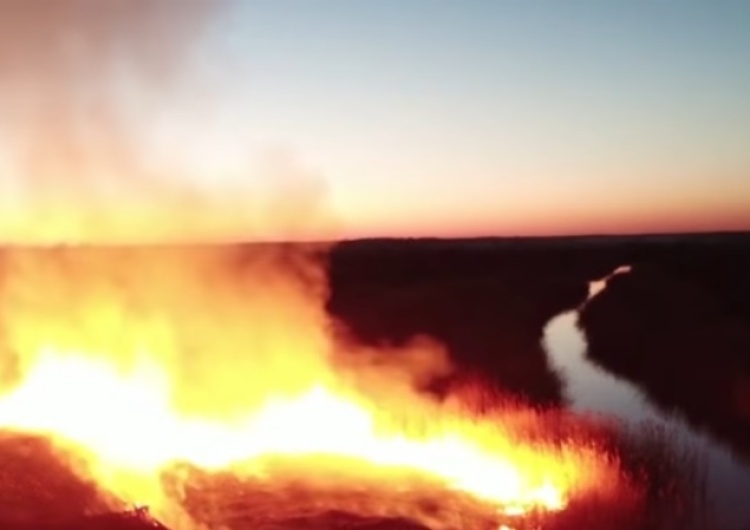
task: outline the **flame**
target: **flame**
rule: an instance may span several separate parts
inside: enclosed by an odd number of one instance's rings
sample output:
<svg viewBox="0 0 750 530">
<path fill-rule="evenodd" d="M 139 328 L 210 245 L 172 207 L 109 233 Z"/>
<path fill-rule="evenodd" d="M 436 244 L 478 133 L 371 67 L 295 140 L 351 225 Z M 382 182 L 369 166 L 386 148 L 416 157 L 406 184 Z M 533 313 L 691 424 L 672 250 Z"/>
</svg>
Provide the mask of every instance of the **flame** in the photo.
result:
<svg viewBox="0 0 750 530">
<path fill-rule="evenodd" d="M 436 403 L 410 387 L 411 373 L 400 379 L 377 365 L 350 367 L 341 362 L 322 309 L 325 294 L 320 263 L 296 252 L 269 250 L 242 255 L 216 250 L 62 250 L 34 251 L 16 249 L 3 258 L 5 277 L 0 298 L 6 352 L 13 352 L 12 362 L 5 362 L 6 390 L 0 397 L 0 429 L 42 434 L 87 459 L 83 472 L 126 502 L 152 505 L 160 516 L 168 518 L 163 490 L 144 481 L 184 462 L 201 469 L 275 481 L 272 459 L 294 458 L 298 473 L 315 478 L 323 474 L 349 482 L 376 469 L 405 475 L 417 473 L 442 484 L 446 491 L 462 493 L 509 516 L 563 509 L 574 495 L 600 484 L 608 471 L 595 450 L 573 444 L 542 445 L 519 441 L 510 428 L 490 418 L 477 419 L 456 408 Z M 324 467 L 331 458 L 343 464 Z"/>
</svg>

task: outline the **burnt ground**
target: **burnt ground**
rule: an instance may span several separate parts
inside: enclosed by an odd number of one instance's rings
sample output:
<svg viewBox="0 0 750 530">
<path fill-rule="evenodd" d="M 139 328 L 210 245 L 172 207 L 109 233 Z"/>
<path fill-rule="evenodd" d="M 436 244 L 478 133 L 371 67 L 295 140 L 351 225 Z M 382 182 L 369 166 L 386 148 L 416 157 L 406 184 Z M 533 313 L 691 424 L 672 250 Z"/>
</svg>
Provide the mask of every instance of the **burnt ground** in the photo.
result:
<svg viewBox="0 0 750 530">
<path fill-rule="evenodd" d="M 3 525 L 3 530 L 110 530 L 169 530 L 156 521 L 144 515 L 128 512 L 118 513 L 95 516 L 78 516 L 73 518 L 34 524 L 34 525 L 23 525 L 19 524 Z"/>
<path fill-rule="evenodd" d="M 708 430 L 746 456 L 750 450 L 750 235 L 715 234 L 696 236 L 674 236 L 450 241 L 432 240 L 374 240 L 337 244 L 330 257 L 331 294 L 328 304 L 329 313 L 361 341 L 374 345 L 401 344 L 413 335 L 428 334 L 443 342 L 454 360 L 468 374 L 480 373 L 491 384 L 535 405 L 552 408 L 564 402 L 560 382 L 548 364 L 539 343 L 546 322 L 560 312 L 577 306 L 586 298 L 588 281 L 602 277 L 622 264 L 632 264 L 634 273 L 613 278 L 607 290 L 585 307 L 581 322 L 590 343 L 590 357 L 605 369 L 638 385 L 655 404 L 683 415 L 693 424 Z M 149 520 L 114 514 L 107 519 L 81 517 L 100 501 L 90 487 L 76 482 L 62 470 L 54 471 L 58 479 L 48 480 L 55 463 L 45 459 L 13 472 L 14 453 L 1 444 L 0 469 L 6 476 L 0 480 L 0 527 L 15 530 L 132 529 L 153 528 Z M 420 528 L 406 521 L 355 521 L 344 517 L 339 528 Z M 48 514 L 43 525 L 6 517 L 14 506 Z M 285 526 L 311 528 L 317 524 L 310 520 Z M 9 504 L 8 487 L 18 498 Z"/>
</svg>

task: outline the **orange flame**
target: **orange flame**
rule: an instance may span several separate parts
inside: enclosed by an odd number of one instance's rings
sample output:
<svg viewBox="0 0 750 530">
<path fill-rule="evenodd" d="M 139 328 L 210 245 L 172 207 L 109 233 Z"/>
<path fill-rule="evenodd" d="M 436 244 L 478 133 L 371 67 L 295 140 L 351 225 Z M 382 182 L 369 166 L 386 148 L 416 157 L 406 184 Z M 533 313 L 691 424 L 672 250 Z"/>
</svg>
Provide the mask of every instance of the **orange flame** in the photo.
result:
<svg viewBox="0 0 750 530">
<path fill-rule="evenodd" d="M 599 484 L 610 470 L 593 449 L 563 443 L 555 447 L 519 442 L 508 426 L 469 417 L 454 408 L 432 402 L 409 386 L 411 376 L 386 378 L 381 368 L 361 365 L 355 371 L 338 362 L 322 306 L 325 293 L 320 264 L 305 254 L 276 248 L 244 253 L 222 250 L 12 250 L 5 256 L 1 314 L 6 351 L 14 352 L 13 363 L 4 363 L 11 383 L 0 399 L 0 428 L 43 434 L 89 457 L 86 471 L 101 485 L 127 502 L 150 504 L 162 518 L 171 518 L 164 490 L 145 481 L 181 461 L 208 471 L 228 470 L 237 475 L 275 480 L 268 458 L 301 458 L 301 475 L 323 473 L 317 463 L 333 457 L 363 465 L 339 470 L 342 477 L 377 468 L 432 477 L 450 491 L 460 492 L 510 515 L 536 510 L 560 511 L 574 495 Z M 420 349 L 439 363 L 439 350 Z"/>
</svg>

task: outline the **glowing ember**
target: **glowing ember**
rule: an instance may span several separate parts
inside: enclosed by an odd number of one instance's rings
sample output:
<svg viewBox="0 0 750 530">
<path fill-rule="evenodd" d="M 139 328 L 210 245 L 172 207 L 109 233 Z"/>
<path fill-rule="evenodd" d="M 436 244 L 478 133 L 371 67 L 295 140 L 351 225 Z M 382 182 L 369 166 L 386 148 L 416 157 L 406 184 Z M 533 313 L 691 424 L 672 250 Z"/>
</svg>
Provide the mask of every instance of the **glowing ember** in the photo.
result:
<svg viewBox="0 0 750 530">
<path fill-rule="evenodd" d="M 478 421 L 435 403 L 410 388 L 408 378 L 388 380 L 377 366 L 353 372 L 336 364 L 331 341 L 325 337 L 320 300 L 299 281 L 300 271 L 289 271 L 288 256 L 267 255 L 232 273 L 225 260 L 182 252 L 148 257 L 135 251 L 103 259 L 103 254 L 27 254 L 20 251 L 7 260 L 2 316 L 9 351 L 16 351 L 20 375 L 0 399 L 0 428 L 44 434 L 87 458 L 86 474 L 126 501 L 150 504 L 165 517 L 164 492 L 132 477 L 156 476 L 180 461 L 208 471 L 223 471 L 274 482 L 272 459 L 291 458 L 300 463 L 298 473 L 312 477 L 322 475 L 348 484 L 374 469 L 404 475 L 419 473 L 508 515 L 522 515 L 532 510 L 560 511 L 575 494 L 595 486 L 609 471 L 593 450 L 564 444 L 558 447 L 525 444 L 514 439 L 512 432 L 491 421 Z M 347 462 L 337 470 L 324 467 L 331 458 Z M 248 271 L 260 281 L 247 283 Z"/>
</svg>

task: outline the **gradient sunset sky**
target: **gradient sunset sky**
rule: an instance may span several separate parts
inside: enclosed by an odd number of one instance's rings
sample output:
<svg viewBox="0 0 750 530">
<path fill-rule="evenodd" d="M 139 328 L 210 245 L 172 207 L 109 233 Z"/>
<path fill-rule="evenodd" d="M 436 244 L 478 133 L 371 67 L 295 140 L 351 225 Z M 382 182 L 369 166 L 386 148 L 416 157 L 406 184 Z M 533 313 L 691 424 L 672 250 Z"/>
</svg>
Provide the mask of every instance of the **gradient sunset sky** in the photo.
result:
<svg viewBox="0 0 750 530">
<path fill-rule="evenodd" d="M 181 165 L 184 184 L 216 195 L 230 189 L 235 196 L 253 178 L 257 189 L 275 188 L 279 173 L 260 169 L 269 152 L 293 163 L 292 175 L 280 189 L 303 188 L 295 202 L 276 197 L 282 209 L 293 210 L 309 199 L 331 220 L 321 232 L 338 237 L 379 236 L 536 235 L 750 229 L 750 2 L 685 0 L 678 2 L 617 1 L 415 0 L 248 0 L 235 3 L 190 36 L 188 66 L 144 126 L 150 158 Z M 137 91 L 125 97 L 135 106 Z"/>
</svg>

